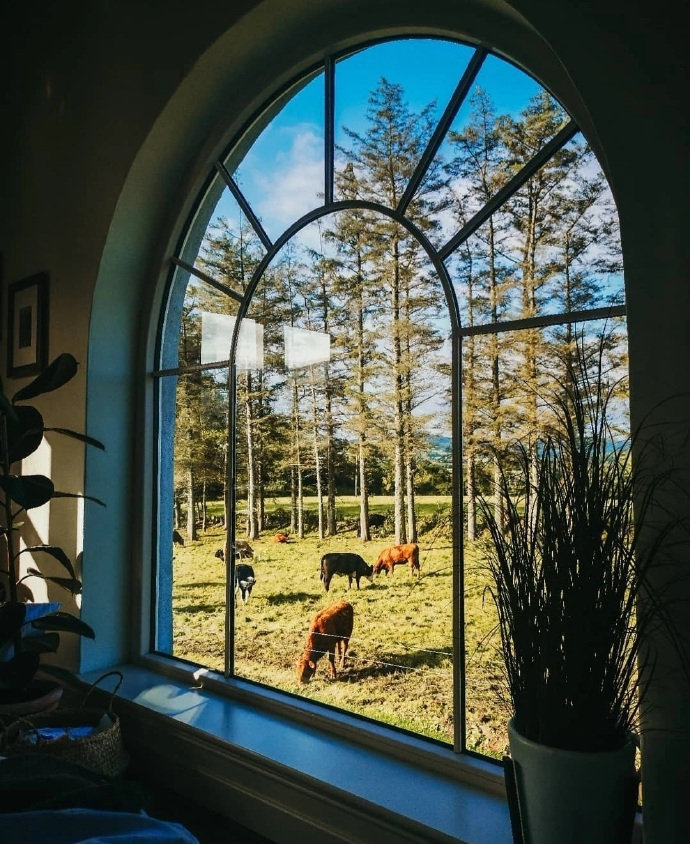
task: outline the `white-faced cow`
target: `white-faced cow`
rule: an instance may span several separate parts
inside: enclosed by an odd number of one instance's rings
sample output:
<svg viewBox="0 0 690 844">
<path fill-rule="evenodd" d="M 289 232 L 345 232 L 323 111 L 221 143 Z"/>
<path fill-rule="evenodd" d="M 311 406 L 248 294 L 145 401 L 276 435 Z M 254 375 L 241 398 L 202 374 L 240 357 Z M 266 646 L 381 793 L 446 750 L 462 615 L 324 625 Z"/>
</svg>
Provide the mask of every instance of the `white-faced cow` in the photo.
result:
<svg viewBox="0 0 690 844">
<path fill-rule="evenodd" d="M 355 553 L 347 552 L 328 552 L 321 557 L 320 578 L 324 584 L 325 589 L 328 593 L 332 577 L 336 574 L 342 574 L 348 576 L 348 589 L 350 589 L 354 577 L 358 590 L 360 586 L 360 578 L 365 577 L 371 580 L 373 572 L 372 566 L 367 564 L 361 556 Z"/>
<path fill-rule="evenodd" d="M 247 602 L 251 593 L 252 589 L 256 582 L 253 566 L 245 563 L 239 563 L 235 565 L 235 595 L 239 591 L 243 603 Z"/>
</svg>

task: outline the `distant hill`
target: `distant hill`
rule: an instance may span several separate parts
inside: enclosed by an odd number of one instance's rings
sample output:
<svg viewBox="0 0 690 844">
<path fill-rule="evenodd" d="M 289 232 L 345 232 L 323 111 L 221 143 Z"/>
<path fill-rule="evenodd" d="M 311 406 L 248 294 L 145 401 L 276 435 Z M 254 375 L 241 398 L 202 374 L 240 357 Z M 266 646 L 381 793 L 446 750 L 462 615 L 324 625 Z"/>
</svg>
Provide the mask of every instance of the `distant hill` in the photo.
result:
<svg viewBox="0 0 690 844">
<path fill-rule="evenodd" d="M 432 436 L 428 438 L 429 446 L 428 455 L 428 459 L 438 462 L 450 464 L 452 457 L 452 438 L 449 436 L 439 435 L 437 436 Z"/>
</svg>

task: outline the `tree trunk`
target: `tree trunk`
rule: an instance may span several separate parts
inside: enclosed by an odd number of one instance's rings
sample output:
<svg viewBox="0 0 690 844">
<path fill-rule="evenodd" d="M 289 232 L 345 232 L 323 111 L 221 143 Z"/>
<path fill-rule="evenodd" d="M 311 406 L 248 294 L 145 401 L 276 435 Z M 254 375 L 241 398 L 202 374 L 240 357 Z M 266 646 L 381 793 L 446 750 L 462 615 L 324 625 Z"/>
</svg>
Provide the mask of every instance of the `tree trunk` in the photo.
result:
<svg viewBox="0 0 690 844">
<path fill-rule="evenodd" d="M 195 511 L 196 507 L 194 485 L 195 481 L 193 469 L 189 466 L 187 472 L 187 535 L 191 541 L 195 541 L 197 538 L 196 518 Z"/>
<path fill-rule="evenodd" d="M 405 506 L 405 424 L 403 398 L 402 349 L 400 318 L 400 259 L 398 238 L 393 238 L 393 276 L 391 288 L 393 354 L 394 436 L 394 500 L 395 544 L 406 543 Z"/>
<path fill-rule="evenodd" d="M 319 449 L 318 434 L 317 396 L 312 371 L 311 376 L 312 409 L 313 413 L 312 420 L 312 433 L 317 501 L 318 533 L 319 539 L 323 540 L 325 536 L 324 525 L 324 505 L 322 489 L 321 464 L 321 458 Z"/>
<path fill-rule="evenodd" d="M 249 540 L 258 538 L 258 530 L 256 496 L 256 468 L 254 438 L 254 425 L 251 392 L 252 385 L 251 374 L 247 373 L 246 383 L 245 410 L 247 446 L 247 508 L 246 533 Z"/>
<path fill-rule="evenodd" d="M 360 539 L 364 542 L 370 541 L 369 515 L 368 504 L 368 492 L 366 466 L 366 434 L 361 432 L 359 443 L 359 454 L 358 461 L 360 493 Z"/>
</svg>

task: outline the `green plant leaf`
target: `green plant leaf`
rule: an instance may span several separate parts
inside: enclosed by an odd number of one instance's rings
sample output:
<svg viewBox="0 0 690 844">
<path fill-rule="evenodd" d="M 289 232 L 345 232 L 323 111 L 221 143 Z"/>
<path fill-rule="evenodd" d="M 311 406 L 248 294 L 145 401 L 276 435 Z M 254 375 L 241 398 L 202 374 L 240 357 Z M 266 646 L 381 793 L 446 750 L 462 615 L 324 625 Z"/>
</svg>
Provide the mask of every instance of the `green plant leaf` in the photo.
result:
<svg viewBox="0 0 690 844">
<path fill-rule="evenodd" d="M 46 431 L 56 432 L 88 444 L 103 450 L 105 450 L 104 444 L 98 440 L 85 434 L 82 434 L 68 429 L 56 427 L 51 427 L 43 429 Z"/>
<path fill-rule="evenodd" d="M 14 633 L 21 627 L 25 620 L 26 612 L 26 604 L 19 602 L 8 602 L 0 605 L 0 642 L 11 639 Z"/>
<path fill-rule="evenodd" d="M 42 630 L 53 630 L 63 632 L 71 632 L 91 639 L 95 639 L 95 634 L 92 628 L 84 622 L 68 613 L 62 612 L 56 612 L 36 620 L 32 623 L 34 628 Z"/>
<path fill-rule="evenodd" d="M 68 353 L 63 353 L 54 359 L 48 367 L 42 372 L 29 384 L 17 392 L 13 397 L 13 403 L 31 398 L 57 389 L 73 378 L 77 371 L 78 365 L 74 356 Z"/>
<path fill-rule="evenodd" d="M 64 568 L 68 571 L 72 578 L 76 577 L 73 566 L 71 562 L 65 553 L 60 547 L 51 545 L 38 545 L 34 546 L 30 546 L 22 549 L 17 556 L 23 553 L 27 552 L 32 554 L 36 552 L 43 552 L 48 554 L 60 562 Z"/>
<path fill-rule="evenodd" d="M 4 414 L 8 417 L 12 419 L 16 419 L 16 409 L 11 403 L 7 397 L 1 389 L 0 391 L 0 413 Z"/>
<path fill-rule="evenodd" d="M 43 438 L 44 422 L 41 413 L 35 408 L 30 406 L 15 407 L 15 420 L 7 419 L 7 428 L 8 457 L 10 463 L 23 459 L 34 452 L 40 445 Z"/>
<path fill-rule="evenodd" d="M 39 667 L 39 653 L 23 651 L 6 662 L 0 662 L 0 688 L 21 688 L 27 686 L 31 681 Z"/>
<path fill-rule="evenodd" d="M 82 584 L 77 578 L 66 578 L 54 576 L 49 576 L 32 567 L 27 569 L 27 574 L 37 577 L 47 582 L 50 582 L 60 586 L 68 591 L 73 595 L 80 594 L 82 590 Z"/>
<path fill-rule="evenodd" d="M 60 666 L 51 664 L 41 664 L 40 666 L 39 677 L 43 675 L 48 675 L 66 683 L 74 682 L 75 677 L 74 673 Z"/>
<path fill-rule="evenodd" d="M 15 502 L 27 510 L 47 503 L 54 496 L 54 485 L 50 479 L 42 475 L 2 475 L 0 479 L 0 486 L 10 497 Z"/>
<path fill-rule="evenodd" d="M 60 642 L 60 637 L 58 632 L 46 632 L 37 636 L 26 637 L 22 641 L 22 653 L 52 653 L 56 652 Z"/>
</svg>

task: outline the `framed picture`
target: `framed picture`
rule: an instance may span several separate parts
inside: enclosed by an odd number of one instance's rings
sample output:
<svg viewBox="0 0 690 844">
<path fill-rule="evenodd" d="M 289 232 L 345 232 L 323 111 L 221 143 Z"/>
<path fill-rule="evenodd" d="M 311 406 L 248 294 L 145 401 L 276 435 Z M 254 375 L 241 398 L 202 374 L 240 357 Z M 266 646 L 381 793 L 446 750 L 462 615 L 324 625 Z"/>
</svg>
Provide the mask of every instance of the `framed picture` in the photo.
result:
<svg viewBox="0 0 690 844">
<path fill-rule="evenodd" d="M 8 377 L 22 377 L 38 374 L 48 363 L 48 273 L 42 272 L 9 285 L 7 303 Z"/>
</svg>

